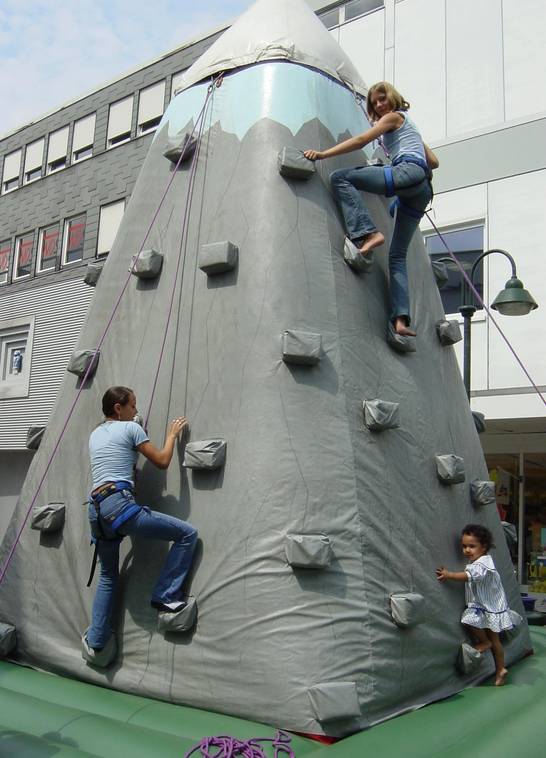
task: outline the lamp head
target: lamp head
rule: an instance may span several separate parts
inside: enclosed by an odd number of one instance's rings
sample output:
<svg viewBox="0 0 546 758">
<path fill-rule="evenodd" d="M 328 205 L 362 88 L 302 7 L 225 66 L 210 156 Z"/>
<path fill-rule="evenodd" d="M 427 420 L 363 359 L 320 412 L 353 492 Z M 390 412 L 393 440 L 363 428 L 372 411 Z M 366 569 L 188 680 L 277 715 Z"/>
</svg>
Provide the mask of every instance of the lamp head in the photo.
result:
<svg viewBox="0 0 546 758">
<path fill-rule="evenodd" d="M 523 284 L 517 277 L 513 276 L 506 284 L 504 289 L 499 293 L 491 305 L 492 309 L 496 310 L 503 315 L 512 316 L 526 315 L 532 310 L 536 309 L 538 305 L 528 291 L 524 289 Z"/>
</svg>

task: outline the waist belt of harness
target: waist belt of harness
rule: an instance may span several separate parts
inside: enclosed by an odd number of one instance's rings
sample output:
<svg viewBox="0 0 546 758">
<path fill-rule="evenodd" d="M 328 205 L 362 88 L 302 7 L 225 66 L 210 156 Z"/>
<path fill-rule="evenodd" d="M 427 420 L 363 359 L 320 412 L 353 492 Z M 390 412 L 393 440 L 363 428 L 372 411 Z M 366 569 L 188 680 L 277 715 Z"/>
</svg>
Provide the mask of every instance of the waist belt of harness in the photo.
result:
<svg viewBox="0 0 546 758">
<path fill-rule="evenodd" d="M 392 166 L 396 166 L 403 162 L 412 163 L 421 167 L 425 171 L 427 178 L 431 178 L 432 174 L 430 169 L 426 161 L 416 156 L 402 154 L 396 157 L 392 162 Z"/>
<path fill-rule="evenodd" d="M 94 506 L 96 511 L 99 530 L 103 539 L 108 539 L 104 535 L 100 522 L 101 516 L 100 509 L 100 505 L 105 499 L 118 492 L 128 490 L 132 492 L 132 488 L 129 482 L 123 481 L 118 481 L 107 483 L 91 493 L 91 502 Z M 109 524 L 110 528 L 115 531 L 126 521 L 134 516 L 141 510 L 141 506 L 134 503 L 123 508 L 119 515 Z"/>
</svg>

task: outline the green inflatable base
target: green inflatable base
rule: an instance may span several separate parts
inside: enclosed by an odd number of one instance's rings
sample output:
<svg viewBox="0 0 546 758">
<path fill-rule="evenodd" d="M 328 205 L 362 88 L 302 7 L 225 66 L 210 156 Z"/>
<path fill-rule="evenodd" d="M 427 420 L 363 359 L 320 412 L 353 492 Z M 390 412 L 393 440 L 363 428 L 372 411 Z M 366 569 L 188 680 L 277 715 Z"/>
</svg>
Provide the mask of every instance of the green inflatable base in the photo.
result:
<svg viewBox="0 0 546 758">
<path fill-rule="evenodd" d="M 205 736 L 227 734 L 242 739 L 274 736 L 275 730 L 270 727 L 227 716 L 151 700 L 36 671 L 6 662 L 0 662 L 0 755 L 21 758 L 85 758 L 109 758 L 126 755 L 137 758 L 181 758 Z M 297 758 L 359 758 L 375 755 L 388 758 L 457 758 L 466 753 L 481 758 L 501 758 L 518 754 L 533 758 L 544 755 L 544 710 L 546 703 L 546 627 L 533 627 L 531 631 L 535 653 L 511 668 L 506 686 L 496 689 L 490 682 L 389 721 L 329 746 L 293 735 L 291 744 Z"/>
</svg>

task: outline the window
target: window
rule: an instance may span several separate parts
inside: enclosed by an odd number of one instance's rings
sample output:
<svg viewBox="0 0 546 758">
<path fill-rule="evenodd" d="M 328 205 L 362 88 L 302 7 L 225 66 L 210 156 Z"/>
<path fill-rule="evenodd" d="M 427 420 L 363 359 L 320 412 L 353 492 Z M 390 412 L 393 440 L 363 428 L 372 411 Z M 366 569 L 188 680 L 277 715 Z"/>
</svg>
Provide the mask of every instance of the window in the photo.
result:
<svg viewBox="0 0 546 758">
<path fill-rule="evenodd" d="M 70 264 L 82 260 L 84 243 L 86 218 L 85 214 L 65 221 L 63 244 L 63 256 L 62 260 L 63 264 Z"/>
<path fill-rule="evenodd" d="M 183 77 L 187 70 L 184 70 L 173 74 L 171 84 L 171 99 L 175 97 L 176 91 L 181 85 Z"/>
<path fill-rule="evenodd" d="M 125 200 L 121 200 L 101 207 L 100 212 L 97 251 L 97 256 L 105 255 L 109 252 L 113 244 L 123 216 L 125 208 Z"/>
<path fill-rule="evenodd" d="M 38 264 L 37 268 L 38 272 L 48 271 L 56 268 L 59 248 L 59 224 L 40 230 L 38 249 Z"/>
<path fill-rule="evenodd" d="M 0 284 L 6 284 L 8 280 L 10 262 L 11 246 L 11 240 L 8 240 L 0 243 Z"/>
<path fill-rule="evenodd" d="M 350 0 L 345 5 L 345 21 L 348 21 L 376 9 L 383 7 L 384 3 L 383 0 Z"/>
<path fill-rule="evenodd" d="M 21 158 L 22 152 L 20 149 L 10 154 L 5 156 L 3 169 L 2 192 L 5 193 L 16 189 L 19 185 L 19 177 L 21 165 Z"/>
<path fill-rule="evenodd" d="M 12 319 L 8 321 L 0 321 L 0 399 L 22 397 L 28 396 L 30 373 L 30 367 L 32 351 L 32 342 L 34 327 L 34 317 Z"/>
<path fill-rule="evenodd" d="M 67 155 L 68 143 L 69 127 L 67 126 L 50 134 L 49 139 L 47 161 L 47 174 L 66 168 L 67 163 Z"/>
<path fill-rule="evenodd" d="M 165 80 L 140 91 L 138 115 L 138 134 L 145 134 L 156 129 L 161 120 L 163 113 L 165 94 Z"/>
<path fill-rule="evenodd" d="M 131 131 L 133 104 L 133 95 L 110 105 L 109 112 L 107 139 L 107 149 L 127 141 L 131 139 Z"/>
<path fill-rule="evenodd" d="M 42 166 L 45 140 L 42 138 L 26 146 L 24 174 L 24 183 L 28 183 L 40 178 L 42 174 Z"/>
<path fill-rule="evenodd" d="M 339 7 L 332 10 L 319 14 L 319 18 L 326 27 L 327 29 L 331 29 L 339 25 Z"/>
<path fill-rule="evenodd" d="M 83 160 L 92 156 L 95 130 L 96 114 L 93 114 L 78 120 L 74 123 L 74 128 L 72 150 L 72 156 L 73 162 L 77 162 Z"/>
<path fill-rule="evenodd" d="M 14 271 L 13 279 L 20 279 L 30 276 L 31 271 L 32 257 L 34 238 L 34 233 L 23 236 L 16 239 L 15 248 Z"/>
<path fill-rule="evenodd" d="M 461 263 L 466 273 L 470 275 L 472 266 L 483 250 L 484 225 L 480 224 L 464 228 L 442 231 L 442 235 L 450 249 Z M 454 262 L 446 263 L 449 278 L 447 283 L 440 292 L 446 315 L 458 313 L 458 308 L 464 303 L 467 286 Z M 438 235 L 430 234 L 425 237 L 426 249 L 433 260 L 449 257 L 444 245 Z M 483 262 L 479 263 L 474 276 L 474 284 L 481 297 L 483 294 Z M 474 305 L 479 310 L 483 308 L 476 300 L 470 292 L 467 302 Z"/>
</svg>

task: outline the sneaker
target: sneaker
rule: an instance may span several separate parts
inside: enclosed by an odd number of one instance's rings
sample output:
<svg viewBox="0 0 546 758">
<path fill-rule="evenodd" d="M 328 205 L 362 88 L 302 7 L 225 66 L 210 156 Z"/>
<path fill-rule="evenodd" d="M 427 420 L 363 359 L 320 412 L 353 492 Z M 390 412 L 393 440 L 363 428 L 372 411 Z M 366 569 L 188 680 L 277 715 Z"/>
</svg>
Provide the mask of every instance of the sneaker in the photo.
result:
<svg viewBox="0 0 546 758">
<path fill-rule="evenodd" d="M 155 609 L 159 612 L 164 613 L 178 613 L 188 604 L 184 601 L 175 601 L 168 603 L 164 603 L 157 601 L 152 600 L 150 604 Z"/>
</svg>

